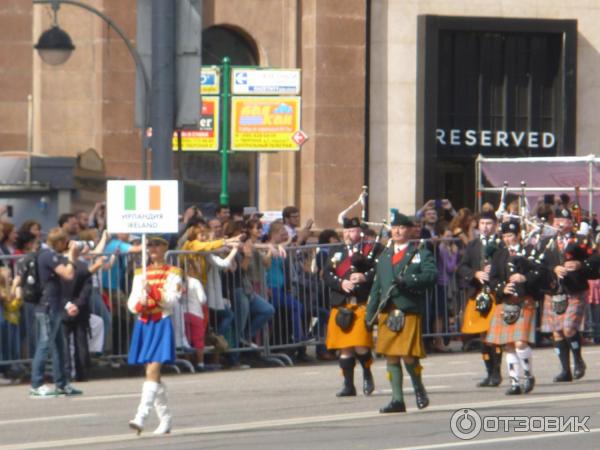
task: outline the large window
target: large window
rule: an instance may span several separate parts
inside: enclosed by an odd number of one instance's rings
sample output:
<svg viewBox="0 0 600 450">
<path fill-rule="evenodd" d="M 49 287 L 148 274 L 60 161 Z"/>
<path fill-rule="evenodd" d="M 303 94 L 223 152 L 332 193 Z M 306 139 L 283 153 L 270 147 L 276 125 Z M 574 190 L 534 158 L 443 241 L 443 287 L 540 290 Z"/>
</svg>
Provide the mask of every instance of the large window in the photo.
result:
<svg viewBox="0 0 600 450">
<path fill-rule="evenodd" d="M 211 152 L 178 152 L 177 166 L 184 183 L 184 202 L 186 207 L 193 204 L 200 205 L 202 209 L 210 213 L 218 203 L 221 186 L 221 158 L 219 153 Z M 223 57 L 228 56 L 233 65 L 253 66 L 258 64 L 258 53 L 250 39 L 239 31 L 232 28 L 219 26 L 212 26 L 202 32 L 202 61 L 203 65 L 221 64 Z M 240 209 L 244 206 L 255 204 L 257 195 L 256 190 L 256 154 L 252 152 L 238 152 L 230 155 L 229 162 L 229 194 L 231 207 Z"/>
<path fill-rule="evenodd" d="M 476 155 L 513 157 L 565 155 L 575 154 L 576 21 L 466 17 L 421 16 L 419 20 L 419 36 L 418 149 L 424 156 L 423 172 L 426 198 L 452 196 L 456 205 L 474 205 L 474 160 Z"/>
</svg>

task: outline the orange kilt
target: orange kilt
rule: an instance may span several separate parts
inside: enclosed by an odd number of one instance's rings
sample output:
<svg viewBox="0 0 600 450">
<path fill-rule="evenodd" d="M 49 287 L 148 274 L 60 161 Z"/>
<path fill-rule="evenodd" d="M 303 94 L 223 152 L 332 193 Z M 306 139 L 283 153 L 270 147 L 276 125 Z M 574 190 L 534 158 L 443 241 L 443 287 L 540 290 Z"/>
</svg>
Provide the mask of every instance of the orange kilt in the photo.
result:
<svg viewBox="0 0 600 450">
<path fill-rule="evenodd" d="M 389 312 L 382 312 L 379 316 L 376 352 L 388 356 L 412 356 L 418 358 L 423 358 L 426 356 L 422 337 L 422 319 L 421 315 L 412 313 L 405 313 L 405 321 L 404 326 L 400 332 L 394 332 L 389 329 L 386 324 Z"/>
<path fill-rule="evenodd" d="M 336 318 L 338 311 L 338 307 L 333 307 L 329 318 L 327 332 L 326 345 L 329 350 L 356 347 L 367 347 L 371 348 L 373 346 L 372 333 L 368 331 L 365 324 L 366 308 L 365 304 L 359 305 L 343 305 L 347 308 L 353 310 L 355 317 L 352 326 L 348 331 L 343 331 L 336 323 Z"/>
<path fill-rule="evenodd" d="M 461 333 L 466 334 L 479 334 L 488 330 L 490 325 L 491 320 L 495 313 L 496 305 L 495 296 L 491 294 L 492 300 L 492 305 L 489 312 L 484 317 L 476 308 L 475 298 L 468 299 L 464 309 L 463 321 L 461 329 Z"/>
</svg>

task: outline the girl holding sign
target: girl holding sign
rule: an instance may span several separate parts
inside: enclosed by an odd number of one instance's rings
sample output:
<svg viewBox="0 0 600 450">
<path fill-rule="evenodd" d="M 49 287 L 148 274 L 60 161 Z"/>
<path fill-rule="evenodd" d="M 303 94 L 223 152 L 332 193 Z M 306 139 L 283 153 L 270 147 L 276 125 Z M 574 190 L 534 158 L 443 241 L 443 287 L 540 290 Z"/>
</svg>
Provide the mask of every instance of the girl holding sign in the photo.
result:
<svg viewBox="0 0 600 450">
<path fill-rule="evenodd" d="M 129 310 L 138 316 L 134 327 L 128 359 L 130 365 L 146 364 L 146 376 L 142 391 L 141 400 L 134 419 L 129 422 L 129 426 L 140 434 L 144 427 L 144 423 L 153 405 L 160 421 L 159 426 L 155 429 L 154 434 L 165 434 L 170 432 L 172 417 L 167 404 L 166 388 L 160 377 L 161 364 L 173 363 L 175 359 L 175 347 L 173 327 L 169 316 L 173 307 L 178 301 L 181 294 L 181 269 L 165 263 L 165 254 L 168 249 L 168 240 L 161 236 L 149 236 L 147 245 L 150 262 L 149 267 L 137 269 L 133 280 L 133 284 L 128 303 Z"/>
</svg>

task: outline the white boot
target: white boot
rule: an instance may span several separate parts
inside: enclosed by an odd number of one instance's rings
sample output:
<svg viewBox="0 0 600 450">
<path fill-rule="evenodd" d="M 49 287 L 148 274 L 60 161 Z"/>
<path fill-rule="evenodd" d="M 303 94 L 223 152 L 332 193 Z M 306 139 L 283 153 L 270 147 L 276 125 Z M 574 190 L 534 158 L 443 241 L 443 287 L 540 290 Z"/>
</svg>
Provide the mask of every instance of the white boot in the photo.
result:
<svg viewBox="0 0 600 450">
<path fill-rule="evenodd" d="M 137 431 L 138 435 L 142 432 L 144 426 L 144 422 L 148 415 L 157 395 L 159 384 L 151 381 L 146 381 L 143 385 L 141 398 L 135 418 L 129 422 L 129 427 Z"/>
<path fill-rule="evenodd" d="M 158 389 L 157 394 L 155 398 L 154 403 L 155 410 L 160 421 L 159 426 L 154 430 L 153 434 L 157 435 L 168 434 L 171 430 L 171 426 L 172 416 L 167 404 L 167 395 L 165 383 L 161 382 Z"/>
</svg>

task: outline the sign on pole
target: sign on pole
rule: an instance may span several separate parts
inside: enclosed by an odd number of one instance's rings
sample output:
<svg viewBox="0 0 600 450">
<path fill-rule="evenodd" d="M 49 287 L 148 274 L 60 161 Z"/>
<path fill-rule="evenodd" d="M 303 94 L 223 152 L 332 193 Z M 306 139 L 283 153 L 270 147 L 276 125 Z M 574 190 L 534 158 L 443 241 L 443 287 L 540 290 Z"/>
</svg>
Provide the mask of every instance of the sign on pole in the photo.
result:
<svg viewBox="0 0 600 450">
<path fill-rule="evenodd" d="M 178 223 L 178 180 L 159 180 L 146 181 L 134 180 L 112 180 L 107 182 L 107 228 L 110 233 L 175 233 L 179 232 Z"/>
<path fill-rule="evenodd" d="M 219 132 L 220 128 L 219 111 L 219 97 L 208 97 L 204 96 L 202 100 L 201 117 L 199 123 L 199 130 L 185 130 L 181 131 L 181 142 L 182 151 L 217 151 L 219 147 Z M 172 147 L 174 151 L 178 151 L 178 139 L 176 132 L 173 136 Z"/>
<path fill-rule="evenodd" d="M 220 92 L 220 70 L 216 67 L 201 67 L 201 95 L 218 95 Z"/>
<path fill-rule="evenodd" d="M 277 69 L 255 68 L 232 68 L 232 95 L 300 95 L 300 90 L 301 80 L 300 69 Z"/>
<path fill-rule="evenodd" d="M 300 149 L 300 145 L 297 133 L 300 129 L 301 109 L 301 98 L 297 96 L 289 97 L 239 97 L 232 97 L 232 130 L 231 149 L 238 151 L 296 151 Z"/>
</svg>

